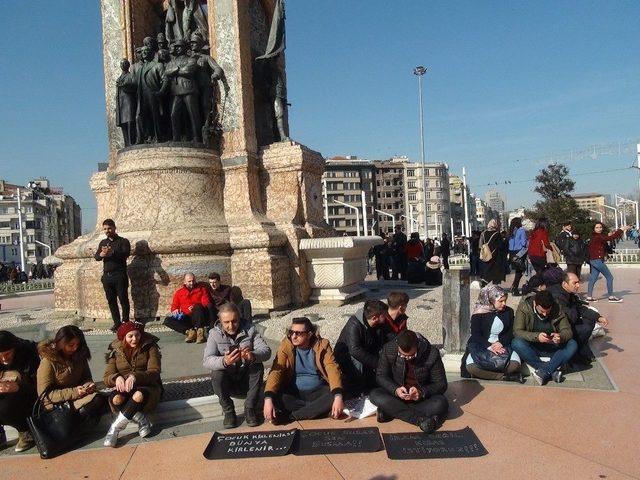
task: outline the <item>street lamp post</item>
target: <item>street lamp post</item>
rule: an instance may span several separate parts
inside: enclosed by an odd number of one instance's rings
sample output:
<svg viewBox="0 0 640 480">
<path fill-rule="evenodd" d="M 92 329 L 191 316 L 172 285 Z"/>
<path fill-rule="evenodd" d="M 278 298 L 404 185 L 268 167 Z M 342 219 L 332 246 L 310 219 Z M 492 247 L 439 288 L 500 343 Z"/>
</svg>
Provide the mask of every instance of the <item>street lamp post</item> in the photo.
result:
<svg viewBox="0 0 640 480">
<path fill-rule="evenodd" d="M 20 253 L 21 269 L 24 273 L 25 269 L 25 259 L 24 246 L 23 227 L 22 208 L 21 197 L 21 193 L 20 188 L 17 188 L 18 210 L 19 235 L 20 249 Z"/>
<path fill-rule="evenodd" d="M 355 211 L 356 215 L 356 233 L 358 237 L 361 236 L 360 231 L 360 215 L 359 210 L 358 208 L 343 202 L 334 199 L 333 201 L 338 204 L 342 205 L 351 209 Z M 366 231 L 365 234 L 366 236 Z"/>
<path fill-rule="evenodd" d="M 367 221 L 366 198 L 366 194 L 364 190 L 362 190 L 361 195 L 362 210 L 363 226 L 363 236 L 367 236 L 368 234 Z"/>
<path fill-rule="evenodd" d="M 324 209 L 325 223 L 329 224 L 329 214 L 328 205 L 327 184 L 327 180 L 323 178 L 322 184 L 323 182 L 323 191 L 324 205 Z"/>
<path fill-rule="evenodd" d="M 470 237 L 469 221 L 468 202 L 467 194 L 466 175 L 466 171 L 465 167 L 462 168 L 463 184 L 463 192 L 464 214 L 464 234 L 466 237 Z"/>
<path fill-rule="evenodd" d="M 604 204 L 602 205 L 605 209 L 606 208 L 610 209 L 614 211 L 615 225 L 616 231 L 619 227 L 618 226 L 618 209 L 614 208 L 614 207 Z"/>
<path fill-rule="evenodd" d="M 602 223 L 603 219 L 603 215 L 602 212 L 601 212 L 594 210 L 589 209 L 588 211 L 599 214 L 600 216 L 600 220 Z"/>
<path fill-rule="evenodd" d="M 420 122 L 420 132 L 421 150 L 422 176 L 423 205 L 424 227 L 424 237 L 427 238 L 428 234 L 428 224 L 426 190 L 426 179 L 425 156 L 424 133 L 423 102 L 422 78 L 428 69 L 423 66 L 418 66 L 413 69 L 413 74 L 418 77 L 419 102 Z"/>
</svg>

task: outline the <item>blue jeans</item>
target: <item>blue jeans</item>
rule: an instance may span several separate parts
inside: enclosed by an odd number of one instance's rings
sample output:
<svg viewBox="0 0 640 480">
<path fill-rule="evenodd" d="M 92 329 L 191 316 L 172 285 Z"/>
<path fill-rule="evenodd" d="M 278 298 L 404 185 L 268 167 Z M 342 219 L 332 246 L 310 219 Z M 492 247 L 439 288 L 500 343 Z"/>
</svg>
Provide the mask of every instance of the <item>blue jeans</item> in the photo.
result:
<svg viewBox="0 0 640 480">
<path fill-rule="evenodd" d="M 512 340 L 511 345 L 521 358 L 525 362 L 535 369 L 541 371 L 545 379 L 548 379 L 554 371 L 564 364 L 570 361 L 578 349 L 578 346 L 575 340 L 571 339 L 564 345 L 547 344 L 532 342 L 517 337 Z M 551 356 L 550 362 L 545 362 L 541 361 L 540 356 Z"/>
<path fill-rule="evenodd" d="M 600 259 L 593 259 L 595 260 L 590 260 L 591 270 L 588 281 L 588 296 L 592 298 L 593 290 L 594 286 L 599 277 L 601 273 L 605 277 L 607 286 L 607 295 L 612 297 L 613 293 L 613 277 L 608 267 L 604 261 Z"/>
</svg>

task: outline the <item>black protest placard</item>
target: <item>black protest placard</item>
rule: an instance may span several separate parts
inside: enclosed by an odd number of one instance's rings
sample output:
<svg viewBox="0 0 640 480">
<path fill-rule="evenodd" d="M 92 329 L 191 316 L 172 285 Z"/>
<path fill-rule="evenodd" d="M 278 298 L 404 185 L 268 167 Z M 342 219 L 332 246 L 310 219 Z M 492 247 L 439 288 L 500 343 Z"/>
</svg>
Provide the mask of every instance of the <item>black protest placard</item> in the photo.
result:
<svg viewBox="0 0 640 480">
<path fill-rule="evenodd" d="M 293 455 L 312 455 L 369 452 L 375 452 L 382 449 L 382 443 L 379 431 L 377 427 L 369 427 L 365 428 L 323 429 L 299 430 L 292 448 Z"/>
<path fill-rule="evenodd" d="M 410 433 L 382 434 L 388 458 L 400 460 L 407 459 L 457 458 L 484 456 L 488 453 L 473 431 L 469 427 L 456 431 L 440 431 L 432 434 L 420 433 Z"/>
<path fill-rule="evenodd" d="M 209 460 L 283 456 L 288 454 L 291 448 L 297 429 L 292 430 L 251 432 L 243 433 L 223 434 L 215 432 L 203 454 Z"/>
</svg>

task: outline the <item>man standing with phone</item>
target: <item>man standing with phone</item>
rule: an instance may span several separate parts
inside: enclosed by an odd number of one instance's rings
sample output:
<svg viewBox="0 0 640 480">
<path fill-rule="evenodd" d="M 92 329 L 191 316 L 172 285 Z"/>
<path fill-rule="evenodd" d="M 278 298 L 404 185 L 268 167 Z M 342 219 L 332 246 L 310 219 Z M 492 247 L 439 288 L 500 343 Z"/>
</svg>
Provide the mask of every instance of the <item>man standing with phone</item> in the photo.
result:
<svg viewBox="0 0 640 480">
<path fill-rule="evenodd" d="M 128 291 L 129 283 L 127 273 L 127 260 L 131 249 L 129 240 L 117 235 L 115 222 L 111 219 L 105 219 L 102 224 L 106 238 L 100 241 L 94 256 L 96 260 L 103 262 L 103 274 L 101 279 L 113 321 L 112 331 L 117 331 L 121 323 L 129 320 L 130 310 Z M 121 315 L 118 305 L 119 300 L 122 311 Z"/>
</svg>

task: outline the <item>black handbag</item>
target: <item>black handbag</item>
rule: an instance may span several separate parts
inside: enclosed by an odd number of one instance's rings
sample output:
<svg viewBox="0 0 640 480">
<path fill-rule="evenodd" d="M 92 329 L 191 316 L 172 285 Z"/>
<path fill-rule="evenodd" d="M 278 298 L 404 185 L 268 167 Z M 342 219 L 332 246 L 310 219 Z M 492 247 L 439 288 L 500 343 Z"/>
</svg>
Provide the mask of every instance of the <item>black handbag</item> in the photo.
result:
<svg viewBox="0 0 640 480">
<path fill-rule="evenodd" d="M 74 431 L 79 424 L 79 415 L 70 402 L 55 404 L 51 410 L 47 410 L 44 406 L 44 399 L 49 393 L 50 389 L 46 389 L 39 397 L 33 407 L 32 414 L 27 420 L 28 426 L 40 455 L 41 459 L 49 459 L 69 450 L 75 440 Z"/>
<path fill-rule="evenodd" d="M 483 370 L 495 372 L 505 372 L 508 366 L 512 352 L 510 348 L 506 348 L 507 351 L 503 354 L 495 354 L 489 350 L 480 345 L 474 343 L 469 345 L 469 353 L 477 367 Z"/>
</svg>

